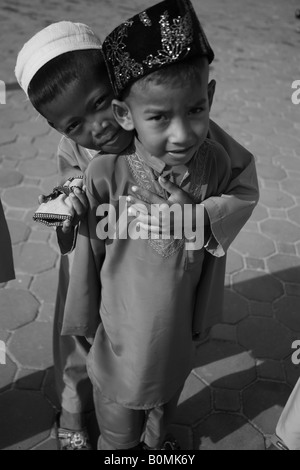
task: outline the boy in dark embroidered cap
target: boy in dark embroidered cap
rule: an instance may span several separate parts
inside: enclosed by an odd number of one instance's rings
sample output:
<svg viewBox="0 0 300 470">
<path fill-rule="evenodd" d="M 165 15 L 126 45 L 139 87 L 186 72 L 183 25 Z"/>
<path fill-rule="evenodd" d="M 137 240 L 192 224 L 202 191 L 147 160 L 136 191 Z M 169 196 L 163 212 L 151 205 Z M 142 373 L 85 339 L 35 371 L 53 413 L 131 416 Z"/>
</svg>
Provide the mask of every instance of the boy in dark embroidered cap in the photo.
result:
<svg viewBox="0 0 300 470">
<path fill-rule="evenodd" d="M 208 67 L 214 56 L 197 17 L 189 0 L 165 0 L 126 21 L 112 32 L 103 43 L 103 51 L 116 99 L 112 101 L 115 118 L 124 129 L 136 133 L 133 143 L 122 153 L 92 160 L 86 172 L 85 185 L 90 207 L 86 219 L 80 225 L 65 312 L 74 322 L 62 333 L 95 336 L 87 361 L 88 372 L 94 387 L 94 401 L 101 434 L 98 444 L 100 450 L 140 448 L 160 449 L 185 381 L 193 366 L 194 345 L 193 338 L 204 332 L 220 318 L 224 280 L 226 250 L 242 226 L 250 216 L 258 198 L 255 167 L 244 176 L 245 198 L 236 206 L 238 214 L 235 219 L 223 221 L 221 199 L 228 199 L 235 185 L 229 156 L 223 147 L 207 137 L 210 111 L 214 92 L 214 81 L 208 82 Z M 135 223 L 126 221 L 123 200 L 133 185 L 155 192 L 168 206 L 170 199 L 157 180 L 171 178 L 184 192 L 179 205 L 182 217 L 190 209 L 193 230 L 178 236 L 174 226 L 168 237 L 158 237 L 140 232 Z M 178 207 L 170 206 L 178 215 Z"/>
</svg>

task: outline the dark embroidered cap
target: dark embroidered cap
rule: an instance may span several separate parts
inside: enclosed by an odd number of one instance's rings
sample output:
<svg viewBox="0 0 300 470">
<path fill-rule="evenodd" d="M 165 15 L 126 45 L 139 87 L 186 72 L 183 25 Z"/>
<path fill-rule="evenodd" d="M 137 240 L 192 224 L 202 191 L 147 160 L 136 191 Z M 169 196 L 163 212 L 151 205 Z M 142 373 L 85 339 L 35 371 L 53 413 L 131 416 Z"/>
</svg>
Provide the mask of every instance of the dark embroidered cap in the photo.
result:
<svg viewBox="0 0 300 470">
<path fill-rule="evenodd" d="M 165 0 L 128 19 L 112 31 L 103 42 L 102 49 L 115 94 L 118 98 L 128 85 L 153 72 L 164 67 L 195 56 L 207 56 L 209 64 L 214 58 L 214 54 L 211 48 L 190 0 Z"/>
</svg>

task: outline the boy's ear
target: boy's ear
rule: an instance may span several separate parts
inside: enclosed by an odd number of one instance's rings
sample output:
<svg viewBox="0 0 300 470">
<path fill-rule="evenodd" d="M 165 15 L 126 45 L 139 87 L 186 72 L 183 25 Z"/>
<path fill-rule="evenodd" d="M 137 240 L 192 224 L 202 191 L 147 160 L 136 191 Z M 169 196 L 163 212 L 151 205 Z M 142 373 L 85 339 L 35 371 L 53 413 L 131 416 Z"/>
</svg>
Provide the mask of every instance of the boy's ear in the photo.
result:
<svg viewBox="0 0 300 470">
<path fill-rule="evenodd" d="M 213 101 L 214 94 L 215 92 L 216 82 L 215 80 L 211 80 L 208 85 L 208 95 L 209 105 L 209 109 L 210 111 Z"/>
<path fill-rule="evenodd" d="M 114 117 L 121 127 L 127 131 L 131 131 L 134 129 L 134 125 L 132 120 L 132 116 L 130 110 L 128 106 L 125 102 L 117 100 L 118 99 L 113 99 L 112 102 L 112 108 Z"/>
</svg>

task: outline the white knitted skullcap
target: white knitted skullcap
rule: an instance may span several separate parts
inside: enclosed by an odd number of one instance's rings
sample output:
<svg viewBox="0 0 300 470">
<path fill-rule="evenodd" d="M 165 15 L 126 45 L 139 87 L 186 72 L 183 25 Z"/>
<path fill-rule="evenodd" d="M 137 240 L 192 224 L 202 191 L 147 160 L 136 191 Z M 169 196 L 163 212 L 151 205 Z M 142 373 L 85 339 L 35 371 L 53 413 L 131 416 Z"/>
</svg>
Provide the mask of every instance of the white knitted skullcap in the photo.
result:
<svg viewBox="0 0 300 470">
<path fill-rule="evenodd" d="M 92 49 L 101 49 L 101 42 L 91 28 L 84 24 L 80 23 L 75 23 L 68 21 L 61 21 L 48 26 L 37 33 L 25 43 L 18 55 L 15 70 L 16 77 L 22 89 L 28 94 L 28 88 L 31 80 L 41 67 L 54 58 L 64 53 L 77 50 Z"/>
</svg>

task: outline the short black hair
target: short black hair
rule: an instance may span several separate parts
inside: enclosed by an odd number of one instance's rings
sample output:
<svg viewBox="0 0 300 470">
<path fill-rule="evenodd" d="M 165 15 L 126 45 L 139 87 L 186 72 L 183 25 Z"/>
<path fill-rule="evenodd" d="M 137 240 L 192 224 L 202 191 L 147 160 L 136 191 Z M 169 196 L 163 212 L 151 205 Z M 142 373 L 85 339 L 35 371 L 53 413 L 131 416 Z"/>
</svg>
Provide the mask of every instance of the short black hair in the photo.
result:
<svg viewBox="0 0 300 470">
<path fill-rule="evenodd" d="M 65 91 L 70 84 L 82 78 L 91 73 L 96 72 L 103 76 L 103 73 L 107 74 L 103 56 L 99 49 L 88 49 L 86 50 L 79 50 L 67 52 L 56 57 L 45 64 L 34 76 L 30 82 L 28 89 L 28 96 L 33 106 L 39 111 L 42 106 L 50 102 Z"/>
<path fill-rule="evenodd" d="M 127 87 L 124 91 L 121 99 L 126 99 L 133 87 L 141 90 L 146 91 L 148 85 L 151 84 L 159 85 L 168 84 L 169 86 L 176 85 L 182 86 L 190 81 L 198 78 L 199 74 L 206 63 L 208 64 L 208 60 L 206 56 L 195 56 L 173 64 L 168 64 L 167 66 L 157 70 L 139 79 L 135 82 Z"/>
</svg>

